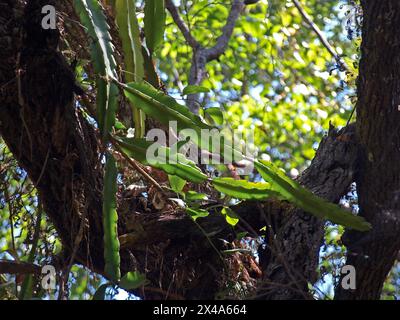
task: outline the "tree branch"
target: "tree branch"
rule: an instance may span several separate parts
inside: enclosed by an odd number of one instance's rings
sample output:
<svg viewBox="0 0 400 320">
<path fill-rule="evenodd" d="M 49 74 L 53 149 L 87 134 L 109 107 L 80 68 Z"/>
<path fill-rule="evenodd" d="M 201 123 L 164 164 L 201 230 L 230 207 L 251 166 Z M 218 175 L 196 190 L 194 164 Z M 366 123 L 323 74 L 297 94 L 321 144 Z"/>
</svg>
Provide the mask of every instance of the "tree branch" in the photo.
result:
<svg viewBox="0 0 400 320">
<path fill-rule="evenodd" d="M 221 55 L 223 54 L 227 47 L 232 34 L 236 22 L 245 5 L 244 0 L 233 0 L 233 2 L 226 23 L 222 29 L 222 34 L 218 38 L 215 45 L 210 48 L 205 48 L 192 36 L 188 27 L 179 15 L 179 13 L 172 0 L 166 0 L 166 6 L 175 22 L 182 33 L 185 39 L 192 48 L 193 49 L 192 64 L 189 73 L 189 85 L 200 85 L 205 76 L 207 62 L 217 59 Z M 190 94 L 188 96 L 187 103 L 190 110 L 194 113 L 198 113 L 199 105 L 199 94 Z"/>
<path fill-rule="evenodd" d="M 303 8 L 299 2 L 298 0 L 292 0 L 294 4 L 307 24 L 308 24 L 320 40 L 321 42 L 328 51 L 336 61 L 340 68 L 344 71 L 348 71 L 348 68 L 346 64 L 342 58 L 336 53 L 336 51 L 329 43 L 325 38 L 322 33 L 318 26 L 315 24 L 311 18 Z"/>
<path fill-rule="evenodd" d="M 270 200 L 263 203 L 253 202 L 244 203 L 233 209 L 256 230 L 266 226 L 266 244 L 265 249 L 259 249 L 260 263 L 263 275 L 258 292 L 259 299 L 275 300 L 303 299 L 308 296 L 308 290 L 307 283 L 314 283 L 317 279 L 317 270 L 319 259 L 319 251 L 323 242 L 324 228 L 325 221 L 317 218 L 293 206 L 281 201 Z M 350 185 L 354 180 L 357 163 L 358 146 L 355 136 L 355 126 L 351 125 L 339 131 L 330 128 L 328 135 L 322 139 L 312 163 L 301 175 L 298 180 L 303 185 L 314 193 L 330 202 L 338 203 L 341 197 L 346 194 Z"/>
<path fill-rule="evenodd" d="M 225 25 L 222 30 L 222 34 L 217 40 L 216 44 L 211 48 L 205 49 L 205 54 L 207 62 L 216 59 L 225 52 L 230 39 L 232 35 L 235 24 L 240 14 L 245 6 L 243 0 L 234 0 Z"/>
<path fill-rule="evenodd" d="M 166 7 L 170 13 L 174 21 L 175 22 L 182 33 L 185 39 L 190 46 L 195 50 L 201 47 L 198 41 L 194 38 L 190 32 L 189 28 L 180 16 L 178 11 L 172 0 L 167 0 L 165 1 Z"/>
<path fill-rule="evenodd" d="M 41 272 L 41 267 L 37 265 L 29 263 L 21 262 L 14 261 L 0 260 L 0 274 L 40 274 Z"/>
</svg>

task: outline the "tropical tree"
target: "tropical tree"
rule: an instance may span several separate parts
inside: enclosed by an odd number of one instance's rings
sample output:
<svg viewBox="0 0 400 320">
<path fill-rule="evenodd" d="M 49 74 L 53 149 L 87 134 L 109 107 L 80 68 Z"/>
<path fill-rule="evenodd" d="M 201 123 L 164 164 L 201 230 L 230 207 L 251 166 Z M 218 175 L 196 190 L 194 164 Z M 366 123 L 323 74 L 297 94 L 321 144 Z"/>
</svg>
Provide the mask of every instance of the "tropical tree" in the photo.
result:
<svg viewBox="0 0 400 320">
<path fill-rule="evenodd" d="M 239 0 L 224 1 L 123 0 L 0 0 L 0 132 L 1 136 L 0 191 L 0 294 L 2 298 L 104 299 L 125 293 L 145 299 L 387 299 L 399 297 L 397 256 L 400 248 L 399 176 L 400 140 L 399 38 L 400 6 L 399 1 Z"/>
</svg>

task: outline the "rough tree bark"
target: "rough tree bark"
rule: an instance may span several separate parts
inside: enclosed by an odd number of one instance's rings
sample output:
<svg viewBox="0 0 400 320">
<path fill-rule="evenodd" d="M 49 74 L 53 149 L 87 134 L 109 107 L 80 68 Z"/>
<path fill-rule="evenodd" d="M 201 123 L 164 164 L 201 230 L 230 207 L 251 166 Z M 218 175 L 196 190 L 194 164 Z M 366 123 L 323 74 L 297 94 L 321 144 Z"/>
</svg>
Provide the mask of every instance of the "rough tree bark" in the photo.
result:
<svg viewBox="0 0 400 320">
<path fill-rule="evenodd" d="M 5 62 L 0 65 L 0 133 L 19 163 L 28 173 L 39 192 L 47 215 L 55 226 L 65 249 L 64 256 L 59 257 L 61 267 L 71 259 L 101 273 L 103 269 L 101 198 L 103 167 L 101 163 L 101 147 L 97 134 L 74 105 L 74 80 L 72 72 L 57 48 L 58 32 L 42 30 L 39 26 L 40 6 L 53 3 L 60 12 L 71 1 L 30 0 L 24 9 L 24 1 L 0 0 L 0 60 Z M 144 208 L 140 200 L 121 187 L 118 197 L 119 231 L 121 241 L 122 274 L 134 269 L 144 272 L 151 285 L 135 293 L 147 299 L 162 298 L 213 299 L 218 291 L 223 277 L 227 274 L 226 263 L 210 244 L 209 239 L 219 250 L 222 246 L 221 238 L 231 241 L 235 236 L 220 215 L 213 214 L 207 218 L 199 220 L 202 228 L 212 235 L 208 240 L 186 214 L 178 210 L 168 213 L 161 213 L 151 206 Z M 238 206 L 236 210 L 247 224 L 249 231 L 258 230 L 267 224 L 269 240 L 265 250 L 260 250 L 262 277 L 257 296 L 263 299 L 308 299 L 307 282 L 315 282 L 319 248 L 323 235 L 323 222 L 284 202 L 268 201 L 263 203 L 251 202 Z M 358 147 L 353 132 L 354 128 L 351 126 L 339 132 L 332 130 L 322 142 L 311 165 L 300 178 L 300 182 L 317 194 L 336 203 L 352 182 L 357 163 Z M 373 144 L 367 139 L 369 130 L 382 139 L 391 138 L 394 144 L 388 144 L 392 151 L 385 150 L 385 160 L 399 159 L 394 147 L 398 148 L 398 130 L 385 134 L 372 122 L 379 118 L 383 127 L 386 117 L 381 117 L 376 106 L 375 113 L 359 110 L 360 118 L 369 125 L 357 127 L 362 145 L 378 160 L 386 140 L 379 140 Z M 398 89 L 373 79 L 384 74 L 379 66 L 380 58 L 371 52 L 365 56 L 361 70 L 370 90 L 390 88 L 394 100 L 392 106 L 400 104 L 397 99 Z M 372 191 L 365 191 L 368 185 L 364 183 L 364 189 L 360 189 L 362 205 L 371 205 L 369 198 L 385 203 Z M 390 173 L 379 186 L 379 191 L 396 184 L 395 167 L 391 167 Z M 376 41 L 390 42 L 388 38 L 374 35 L 376 29 L 366 29 L 366 34 Z M 385 61 L 390 78 L 381 78 L 393 82 L 395 68 Z M 395 129 L 398 114 L 390 111 L 389 124 Z M 364 99 L 376 99 L 383 94 L 377 92 Z M 392 212 L 396 205 L 393 201 L 384 210 Z M 379 171 L 373 171 L 376 179 L 380 179 Z M 385 25 L 387 33 L 396 30 Z M 365 61 L 371 55 L 372 67 Z M 383 97 L 387 103 L 391 102 L 388 97 Z M 399 10 L 393 15 L 398 18 Z M 391 263 L 389 258 L 384 266 Z M 399 7 L 393 3 L 391 8 Z"/>
<path fill-rule="evenodd" d="M 20 2 L 11 1 L 1 1 L 2 11 L 1 48 L 0 52 L 3 63 L 1 67 L 1 84 L 0 133 L 22 167 L 26 169 L 32 181 L 37 187 L 45 208 L 56 228 L 65 248 L 72 250 L 83 217 L 89 227 L 91 240 L 82 241 L 77 259 L 85 259 L 89 250 L 92 257 L 100 263 L 95 267 L 102 270 L 101 214 L 94 206 L 101 206 L 102 170 L 99 160 L 98 145 L 93 129 L 73 106 L 74 76 L 64 58 L 57 50 L 59 34 L 56 30 L 44 31 L 41 27 L 41 8 L 46 4 L 54 4 L 56 1 L 30 1 L 24 10 Z"/>
<path fill-rule="evenodd" d="M 361 0 L 363 11 L 363 20 L 361 56 L 358 85 L 357 122 L 357 135 L 360 143 L 359 170 L 356 181 L 359 200 L 360 212 L 373 226 L 372 231 L 366 234 L 349 232 L 344 239 L 348 249 L 347 264 L 353 265 L 356 270 L 356 290 L 343 290 L 339 285 L 336 296 L 339 299 L 378 299 L 380 295 L 384 281 L 393 264 L 400 249 L 400 212 L 399 208 L 400 184 L 399 164 L 400 158 L 400 36 L 398 29 L 400 22 L 400 2 L 395 0 L 386 1 Z"/>
<path fill-rule="evenodd" d="M 324 229 L 324 222 L 298 209 L 278 203 L 279 204 L 269 202 L 260 205 L 265 208 L 264 220 L 269 228 L 267 232 L 268 238 L 266 250 L 260 252 L 263 277 L 265 285 L 259 289 L 259 296 L 263 299 L 309 299 L 307 284 L 317 282 L 317 270 L 319 255 L 319 251 L 323 241 Z M 331 128 L 328 136 L 323 139 L 311 164 L 299 178 L 299 182 L 317 195 L 331 202 L 337 203 L 343 195 L 347 193 L 350 185 L 354 179 L 357 163 L 358 146 L 355 139 L 354 127 L 352 125 L 338 132 Z"/>
</svg>

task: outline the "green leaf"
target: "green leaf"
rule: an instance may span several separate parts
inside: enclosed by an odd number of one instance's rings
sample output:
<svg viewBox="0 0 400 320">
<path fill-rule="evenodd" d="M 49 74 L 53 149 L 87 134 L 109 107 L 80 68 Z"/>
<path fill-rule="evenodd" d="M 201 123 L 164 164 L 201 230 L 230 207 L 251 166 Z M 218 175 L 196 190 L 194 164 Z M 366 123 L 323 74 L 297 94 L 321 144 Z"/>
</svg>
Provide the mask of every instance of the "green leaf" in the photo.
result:
<svg viewBox="0 0 400 320">
<path fill-rule="evenodd" d="M 201 209 L 186 208 L 187 213 L 191 216 L 194 221 L 195 221 L 199 218 L 207 217 L 209 214 L 209 212 L 205 210 Z"/>
<path fill-rule="evenodd" d="M 199 193 L 191 190 L 185 193 L 185 200 L 190 201 L 207 200 L 208 200 L 208 196 L 206 194 L 202 193 Z"/>
<path fill-rule="evenodd" d="M 130 157 L 135 159 L 143 164 L 148 164 L 146 157 L 147 150 L 152 144 L 152 142 L 148 141 L 144 138 L 129 138 L 117 137 L 116 140 L 118 144 L 125 153 Z"/>
<path fill-rule="evenodd" d="M 167 174 L 175 175 L 181 178 L 195 183 L 199 183 L 204 182 L 208 177 L 202 172 L 200 168 L 196 166 L 194 162 L 188 159 L 182 154 L 173 152 L 169 148 L 160 146 L 158 150 L 158 156 L 154 157 L 148 157 L 147 162 L 152 166 L 159 169 L 164 170 Z"/>
<path fill-rule="evenodd" d="M 144 78 L 144 60 L 142 54 L 142 46 L 140 40 L 140 34 L 139 25 L 136 16 L 136 8 L 134 0 L 116 0 L 115 8 L 116 14 L 116 20 L 124 54 L 125 76 L 128 82 L 141 82 Z M 144 136 L 145 130 L 145 116 L 143 112 L 132 104 L 131 105 L 135 126 L 135 137 L 140 138 Z"/>
<path fill-rule="evenodd" d="M 229 224 L 234 227 L 239 221 L 239 217 L 238 216 L 233 210 L 228 207 L 224 207 L 221 211 L 222 214 L 224 215 L 227 222 Z"/>
<path fill-rule="evenodd" d="M 320 218 L 327 219 L 335 223 L 361 231 L 368 231 L 372 226 L 362 218 L 351 213 L 341 208 L 337 205 L 329 202 L 315 195 L 311 192 L 303 187 L 297 182 L 287 177 L 282 171 L 275 167 L 269 162 L 260 160 L 255 162 L 255 166 L 265 181 L 270 182 L 271 190 L 275 191 L 281 195 L 281 197 L 291 202 L 296 206 Z"/>
<path fill-rule="evenodd" d="M 120 130 L 125 130 L 127 129 L 125 125 L 121 122 L 120 121 L 116 121 L 115 125 L 115 129 Z"/>
<path fill-rule="evenodd" d="M 245 237 L 247 236 L 248 232 L 246 231 L 242 232 L 240 232 L 236 234 L 236 238 L 237 240 L 241 240 Z"/>
<path fill-rule="evenodd" d="M 126 71 L 125 76 L 128 82 L 140 82 L 144 80 L 144 59 L 142 53 L 142 46 L 140 40 L 140 30 L 136 15 L 136 8 L 134 0 L 116 0 L 116 19 L 124 53 L 124 59 Z"/>
<path fill-rule="evenodd" d="M 211 90 L 205 87 L 194 85 L 189 85 L 185 87 L 182 92 L 183 95 L 186 95 L 198 93 L 206 93 L 210 91 Z"/>
<path fill-rule="evenodd" d="M 144 28 L 146 43 L 146 45 L 152 55 L 159 47 L 163 41 L 163 35 L 164 37 L 166 14 L 165 9 L 164 0 L 145 0 L 144 15 Z"/>
<path fill-rule="evenodd" d="M 184 146 L 191 140 L 190 137 L 186 137 L 186 139 L 185 140 L 176 142 L 176 150 L 180 151 L 183 146 Z"/>
<path fill-rule="evenodd" d="M 264 200 L 272 196 L 277 196 L 277 193 L 272 191 L 270 184 L 266 183 L 259 183 L 249 182 L 245 180 L 236 180 L 232 178 L 214 178 L 212 181 L 213 186 L 220 192 L 237 199 L 254 200 Z"/>
<path fill-rule="evenodd" d="M 105 300 L 106 296 L 106 291 L 111 285 L 110 283 L 107 283 L 103 284 L 98 288 L 93 296 L 92 300 Z"/>
<path fill-rule="evenodd" d="M 107 76 L 117 78 L 116 67 L 116 63 L 114 57 L 114 49 L 109 32 L 109 28 L 102 8 L 100 4 L 97 0 L 74 0 L 74 6 L 82 24 L 91 38 L 90 51 L 95 72 L 98 76 L 96 81 L 97 91 L 96 99 L 97 109 L 97 116 L 98 124 L 104 140 L 107 141 L 108 134 L 115 123 L 115 114 L 117 109 L 118 89 L 116 85 L 103 79 Z"/>
<path fill-rule="evenodd" d="M 195 143 L 202 149 L 215 153 L 213 149 L 213 145 L 210 140 L 214 138 L 220 139 L 219 144 L 221 146 L 218 152 L 226 159 L 232 159 L 235 161 L 239 161 L 243 158 L 242 153 L 236 148 L 240 147 L 231 142 L 233 137 L 222 135 L 218 138 L 217 134 L 221 133 L 217 128 L 209 125 L 203 122 L 200 117 L 192 113 L 187 107 L 176 102 L 176 100 L 168 96 L 146 83 L 131 83 L 127 84 L 118 83 L 124 90 L 127 98 L 135 105 L 142 109 L 145 113 L 164 124 L 169 125 L 171 121 L 176 121 L 178 132 L 184 134 L 190 134 L 187 129 L 191 129 L 197 135 L 191 140 Z M 210 136 L 204 135 L 204 132 L 210 133 Z M 215 130 L 214 134 L 211 130 Z M 201 129 L 206 129 L 205 132 Z"/>
<path fill-rule="evenodd" d="M 156 89 L 147 83 L 128 83 L 127 85 L 121 84 L 125 92 L 126 97 L 135 105 L 142 109 L 145 113 L 164 124 L 169 125 L 169 121 L 177 121 L 178 129 L 185 129 L 190 128 L 199 134 L 201 133 L 200 129 L 211 129 L 212 127 L 202 122 L 200 118 L 192 113 L 187 107 L 176 102 L 176 100 L 166 95 L 162 92 Z"/>
<path fill-rule="evenodd" d="M 103 192 L 103 217 L 104 241 L 105 274 L 113 281 L 116 283 L 120 280 L 120 257 L 119 252 L 120 246 L 118 238 L 117 225 L 118 220 L 116 199 L 117 187 L 117 169 L 115 160 L 112 155 L 108 154 L 106 156 L 106 161 Z"/>
<path fill-rule="evenodd" d="M 152 86 L 156 88 L 160 88 L 161 86 L 161 82 L 157 73 L 154 62 L 149 54 L 147 49 L 142 44 L 142 54 L 144 61 L 145 77 L 147 82 L 151 84 Z"/>
<path fill-rule="evenodd" d="M 222 125 L 224 122 L 224 118 L 223 113 L 220 108 L 214 107 L 212 107 L 204 110 L 205 116 L 209 116 L 213 121 L 216 125 Z"/>
<path fill-rule="evenodd" d="M 181 178 L 175 175 L 168 175 L 170 185 L 172 189 L 173 190 L 177 193 L 180 193 L 186 184 L 186 180 Z"/>
<path fill-rule="evenodd" d="M 188 159 L 182 154 L 173 152 L 170 148 L 162 146 L 155 142 L 147 141 L 143 139 L 118 138 L 117 141 L 121 148 L 128 156 L 137 160 L 145 165 L 149 165 L 155 168 L 160 169 L 171 175 L 175 175 L 185 180 L 196 183 L 200 183 L 206 180 L 207 176 L 196 166 L 194 162 Z M 150 151 L 154 149 L 154 153 Z"/>
<path fill-rule="evenodd" d="M 136 289 L 146 284 L 147 282 L 145 275 L 138 272 L 129 272 L 123 276 L 119 284 L 120 287 L 126 290 L 131 290 Z"/>
</svg>

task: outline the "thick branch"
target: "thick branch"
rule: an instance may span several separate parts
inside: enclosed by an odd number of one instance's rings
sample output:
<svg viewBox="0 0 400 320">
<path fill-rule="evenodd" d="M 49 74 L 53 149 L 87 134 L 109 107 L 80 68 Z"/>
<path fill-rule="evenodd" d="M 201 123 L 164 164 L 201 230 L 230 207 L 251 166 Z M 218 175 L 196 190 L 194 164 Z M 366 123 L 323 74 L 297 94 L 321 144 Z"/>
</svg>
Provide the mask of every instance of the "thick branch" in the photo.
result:
<svg viewBox="0 0 400 320">
<path fill-rule="evenodd" d="M 101 270 L 103 265 L 101 211 L 102 169 L 96 136 L 93 129 L 73 106 L 74 76 L 64 58 L 57 49 L 59 35 L 57 30 L 45 30 L 41 28 L 41 9 L 44 5 L 51 4 L 55 5 L 55 0 L 32 0 L 26 5 L 24 15 L 16 6 L 24 3 L 13 1 L 0 11 L 0 19 L 7 21 L 0 29 L 0 59 L 8 62 L 0 66 L 0 103 L 0 133 L 21 167 L 24 168 L 37 188 L 46 212 L 55 226 L 66 251 L 72 251 L 84 211 L 88 211 L 86 232 L 91 234 L 91 241 L 82 241 L 78 253 L 78 259 L 85 261 L 89 254 L 98 264 L 92 267 Z M 24 42 L 20 43 L 20 32 L 25 33 Z M 23 17 L 21 22 L 17 15 Z M 5 5 L 3 0 L 0 5 Z"/>
<path fill-rule="evenodd" d="M 400 79 L 399 75 L 400 65 L 399 53 L 400 49 L 400 36 L 398 29 L 400 22 L 400 2 L 396 0 L 381 1 L 365 0 L 361 2 L 364 14 L 363 18 L 361 56 L 358 84 L 357 121 L 357 133 L 361 150 L 359 160 L 359 172 L 357 176 L 357 190 L 361 215 L 372 224 L 373 229 L 369 233 L 346 232 L 344 239 L 348 252 L 346 264 L 354 265 L 356 272 L 356 290 L 346 290 L 339 286 L 336 295 L 336 299 L 379 299 L 383 284 L 395 260 L 400 249 L 400 208 L 399 203 L 400 175 L 398 165 L 400 161 Z"/>
<path fill-rule="evenodd" d="M 0 274 L 40 274 L 41 270 L 41 267 L 37 265 L 23 262 L 12 261 L 0 260 Z"/>
<path fill-rule="evenodd" d="M 274 201 L 269 201 L 264 203 L 247 203 L 235 209 L 257 230 L 267 225 L 267 245 L 265 250 L 260 250 L 260 262 L 263 272 L 263 280 L 260 285 L 258 298 L 265 299 L 309 299 L 307 283 L 314 283 L 317 279 L 317 270 L 319 259 L 319 251 L 322 244 L 324 231 L 324 221 L 317 218 L 284 202 Z M 328 135 L 322 141 L 311 164 L 299 178 L 299 182 L 317 195 L 331 202 L 337 203 L 343 195 L 347 193 L 348 189 L 354 178 L 358 148 L 355 138 L 354 125 L 338 131 L 331 128 Z"/>
<path fill-rule="evenodd" d="M 194 38 L 190 32 L 189 28 L 180 16 L 178 11 L 172 0 L 167 0 L 165 1 L 166 7 L 170 13 L 174 21 L 175 22 L 182 33 L 185 39 L 190 46 L 195 50 L 201 47 L 198 41 Z"/>
<path fill-rule="evenodd" d="M 224 53 L 228 45 L 230 39 L 232 35 L 235 24 L 240 14 L 245 6 L 242 0 L 234 0 L 230 11 L 225 25 L 222 30 L 222 34 L 217 40 L 216 44 L 211 48 L 205 49 L 205 55 L 208 61 L 214 60 Z"/>
<path fill-rule="evenodd" d="M 192 64 L 189 73 L 189 85 L 200 85 L 205 76 L 207 62 L 217 59 L 224 53 L 228 45 L 230 39 L 232 35 L 235 24 L 240 14 L 245 6 L 243 0 L 234 0 L 231 7 L 226 23 L 222 29 L 222 33 L 218 38 L 215 45 L 210 48 L 203 48 L 200 44 L 191 34 L 189 29 L 180 16 L 179 13 L 172 0 L 166 0 L 166 6 L 178 27 L 181 31 L 185 39 L 192 48 L 193 50 Z M 188 105 L 191 111 L 198 114 L 199 104 L 199 94 L 190 94 L 188 97 Z"/>
</svg>

